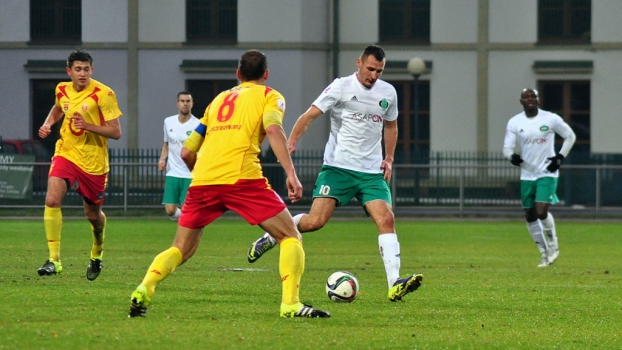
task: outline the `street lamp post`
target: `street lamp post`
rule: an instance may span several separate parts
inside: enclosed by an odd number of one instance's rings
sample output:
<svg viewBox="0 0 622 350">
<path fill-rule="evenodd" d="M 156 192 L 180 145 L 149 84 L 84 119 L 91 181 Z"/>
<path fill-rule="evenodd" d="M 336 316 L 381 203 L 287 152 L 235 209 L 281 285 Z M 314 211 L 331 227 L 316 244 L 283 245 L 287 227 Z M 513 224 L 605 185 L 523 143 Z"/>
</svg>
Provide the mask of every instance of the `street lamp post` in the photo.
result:
<svg viewBox="0 0 622 350">
<path fill-rule="evenodd" d="M 407 65 L 407 70 L 414 78 L 414 104 L 413 108 L 414 112 L 414 141 L 414 163 L 419 165 L 420 161 L 419 134 L 419 98 L 418 83 L 420 75 L 425 72 L 426 68 L 425 63 L 420 57 L 415 57 L 410 59 Z M 415 172 L 414 186 L 415 194 L 415 204 L 419 204 L 420 190 L 419 185 L 419 173 L 420 169 L 416 167 Z"/>
<path fill-rule="evenodd" d="M 419 100 L 418 83 L 420 75 L 425 72 L 426 67 L 425 63 L 420 57 L 415 57 L 409 60 L 407 67 L 408 72 L 414 77 L 414 130 L 415 128 L 414 137 L 414 143 L 415 163 L 419 163 L 419 151 L 420 153 L 419 146 Z"/>
</svg>

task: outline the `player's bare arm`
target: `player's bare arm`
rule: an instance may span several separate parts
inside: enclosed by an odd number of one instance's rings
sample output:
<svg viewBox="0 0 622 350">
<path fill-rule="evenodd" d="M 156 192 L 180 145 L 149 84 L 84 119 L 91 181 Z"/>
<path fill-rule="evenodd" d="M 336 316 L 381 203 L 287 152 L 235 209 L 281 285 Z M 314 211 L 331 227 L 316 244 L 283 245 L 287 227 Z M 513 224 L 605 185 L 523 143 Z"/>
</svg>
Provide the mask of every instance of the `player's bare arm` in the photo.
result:
<svg viewBox="0 0 622 350">
<path fill-rule="evenodd" d="M 43 124 L 40 128 L 38 132 L 39 137 L 46 138 L 51 132 L 51 127 L 63 117 L 63 112 L 61 108 L 55 105 L 51 109 Z"/>
<path fill-rule="evenodd" d="M 390 182 L 392 174 L 392 166 L 394 162 L 394 156 L 397 140 L 398 135 L 398 131 L 397 120 L 392 121 L 384 121 L 384 132 L 385 154 L 385 158 L 381 164 L 381 168 L 384 169 L 384 179 Z"/>
<path fill-rule="evenodd" d="M 158 164 L 158 170 L 161 172 L 165 170 L 166 168 L 166 160 L 168 156 L 168 142 L 164 142 Z"/>
<path fill-rule="evenodd" d="M 89 123 L 85 120 L 83 116 L 76 112 L 73 116 L 71 116 L 72 122 L 75 128 L 79 129 L 83 129 L 90 132 L 97 134 L 101 136 L 117 140 L 122 136 L 121 127 L 118 119 L 115 119 L 106 121 L 105 125 L 97 125 Z"/>
<path fill-rule="evenodd" d="M 299 139 L 307 130 L 316 118 L 323 114 L 323 113 L 320 109 L 313 105 L 308 108 L 308 110 L 299 117 L 294 126 L 290 134 L 289 138 L 287 142 L 289 153 L 294 153 L 296 150 L 296 145 Z"/>
<path fill-rule="evenodd" d="M 266 128 L 266 133 L 271 147 L 277 159 L 287 174 L 286 184 L 288 189 L 288 196 L 292 203 L 297 202 L 302 196 L 302 185 L 297 177 L 295 169 L 289 153 L 284 130 L 279 124 L 272 124 Z"/>
<path fill-rule="evenodd" d="M 185 147 L 183 147 L 181 153 L 181 157 L 184 162 L 190 171 L 192 171 L 195 165 L 197 157 L 197 154 L 191 150 Z"/>
</svg>

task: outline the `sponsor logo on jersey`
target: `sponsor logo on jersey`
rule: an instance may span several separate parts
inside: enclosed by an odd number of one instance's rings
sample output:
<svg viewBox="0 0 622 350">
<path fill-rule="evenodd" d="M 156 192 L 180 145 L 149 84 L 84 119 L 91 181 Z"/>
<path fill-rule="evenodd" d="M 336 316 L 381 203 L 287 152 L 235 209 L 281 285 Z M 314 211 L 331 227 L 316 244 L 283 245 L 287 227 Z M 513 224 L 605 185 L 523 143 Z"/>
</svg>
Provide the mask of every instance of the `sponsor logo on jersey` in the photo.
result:
<svg viewBox="0 0 622 350">
<path fill-rule="evenodd" d="M 285 101 L 281 99 L 277 99 L 277 104 L 279 109 L 284 112 L 286 107 L 285 102 Z"/>
<path fill-rule="evenodd" d="M 69 107 L 69 103 L 65 102 L 64 104 L 63 102 L 63 109 L 64 111 L 68 111 Z"/>
<path fill-rule="evenodd" d="M 521 128 L 519 132 L 522 133 L 525 131 Z"/>
<path fill-rule="evenodd" d="M 215 126 L 210 129 L 209 132 L 221 131 L 226 130 L 241 130 L 242 128 L 242 126 L 238 124 L 234 124 L 236 125 L 231 125 Z"/>
<path fill-rule="evenodd" d="M 540 127 L 540 131 L 545 132 L 549 130 L 548 126 L 544 125 Z"/>
<path fill-rule="evenodd" d="M 355 94 L 351 99 L 351 101 L 358 101 L 357 97 L 356 96 Z"/>
<path fill-rule="evenodd" d="M 535 138 L 533 139 L 525 139 L 523 142 L 523 144 L 544 144 L 547 142 L 546 138 Z"/>
<path fill-rule="evenodd" d="M 360 121 L 370 121 L 378 123 L 382 123 L 384 121 L 383 120 L 382 116 L 374 114 L 356 113 L 355 113 L 350 116 L 350 119 Z"/>
<path fill-rule="evenodd" d="M 190 130 L 185 133 L 187 134 L 185 135 L 190 136 L 190 134 L 191 134 L 193 130 Z"/>
<path fill-rule="evenodd" d="M 323 92 L 324 93 L 328 93 L 331 88 L 331 86 L 327 87 Z"/>
<path fill-rule="evenodd" d="M 388 108 L 389 104 L 387 100 L 385 99 L 381 99 L 383 100 L 379 101 L 379 106 L 384 110 L 386 110 Z"/>
</svg>

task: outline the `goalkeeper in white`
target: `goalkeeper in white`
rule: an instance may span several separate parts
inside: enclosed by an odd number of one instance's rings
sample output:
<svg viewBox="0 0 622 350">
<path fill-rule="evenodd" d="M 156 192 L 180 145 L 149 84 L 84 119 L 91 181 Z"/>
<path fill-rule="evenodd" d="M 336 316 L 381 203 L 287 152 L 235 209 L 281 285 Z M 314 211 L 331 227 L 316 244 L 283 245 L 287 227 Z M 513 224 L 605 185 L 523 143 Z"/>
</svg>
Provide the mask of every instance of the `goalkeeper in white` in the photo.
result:
<svg viewBox="0 0 622 350">
<path fill-rule="evenodd" d="M 560 166 L 570 151 L 576 139 L 574 132 L 566 122 L 557 114 L 539 109 L 538 90 L 528 88 L 521 91 L 520 101 L 524 111 L 511 118 L 508 122 L 505 135 L 503 151 L 504 155 L 513 165 L 521 167 L 521 199 L 525 214 L 528 231 L 538 247 L 542 257 L 538 267 L 545 267 L 553 263 L 559 255 L 559 249 L 554 220 L 552 214 L 548 212 L 549 206 L 559 202 L 556 192 Z M 565 140 L 558 154 L 554 151 L 554 144 L 556 132 Z"/>
</svg>

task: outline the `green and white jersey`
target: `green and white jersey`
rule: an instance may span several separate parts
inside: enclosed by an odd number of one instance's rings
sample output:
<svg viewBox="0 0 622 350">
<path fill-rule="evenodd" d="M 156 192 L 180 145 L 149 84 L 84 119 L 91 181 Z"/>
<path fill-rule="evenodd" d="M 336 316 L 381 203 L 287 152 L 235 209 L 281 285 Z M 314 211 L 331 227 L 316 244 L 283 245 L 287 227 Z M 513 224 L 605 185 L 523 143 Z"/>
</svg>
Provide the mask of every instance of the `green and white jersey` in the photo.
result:
<svg viewBox="0 0 622 350">
<path fill-rule="evenodd" d="M 383 159 L 382 142 L 384 121 L 395 121 L 398 115 L 397 95 L 394 87 L 385 81 L 377 80 L 370 90 L 359 82 L 355 73 L 349 76 L 335 79 L 312 104 L 330 116 L 331 124 L 329 139 L 325 147 L 324 164 L 345 169 L 368 173 L 382 173 L 381 164 Z"/>
<path fill-rule="evenodd" d="M 535 180 L 542 177 L 558 177 L 558 172 L 551 173 L 545 168 L 551 163 L 547 158 L 555 156 L 554 142 L 556 133 L 565 138 L 574 133 L 569 125 L 557 114 L 539 109 L 537 115 L 533 117 L 527 117 L 523 111 L 510 119 L 507 125 L 504 142 L 504 147 L 514 148 L 517 145 L 521 151 L 521 156 L 524 161 L 521 165 L 521 180 Z"/>
<path fill-rule="evenodd" d="M 192 116 L 183 124 L 179 122 L 178 115 L 174 115 L 164 119 L 164 142 L 168 142 L 168 152 L 167 171 L 166 176 L 170 176 L 182 178 L 190 178 L 190 172 L 186 165 L 181 158 L 181 152 L 184 143 L 194 129 L 199 125 L 199 121 L 196 117 Z"/>
</svg>

